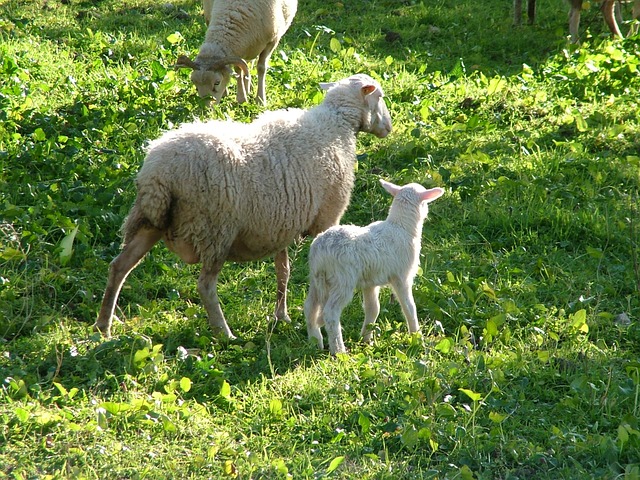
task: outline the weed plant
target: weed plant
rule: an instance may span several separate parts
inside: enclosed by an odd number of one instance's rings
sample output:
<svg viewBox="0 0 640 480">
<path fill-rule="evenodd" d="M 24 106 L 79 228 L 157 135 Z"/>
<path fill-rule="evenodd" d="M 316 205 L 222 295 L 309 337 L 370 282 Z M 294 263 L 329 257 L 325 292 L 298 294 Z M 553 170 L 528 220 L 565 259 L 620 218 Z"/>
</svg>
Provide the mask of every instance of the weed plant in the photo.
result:
<svg viewBox="0 0 640 480">
<path fill-rule="evenodd" d="M 640 163 L 640 36 L 612 41 L 594 6 L 583 14 L 582 45 L 569 45 L 565 6 L 556 0 L 539 1 L 538 24 L 514 28 L 507 1 L 308 0 L 300 3 L 296 19 L 274 55 L 268 75 L 269 108 L 310 107 L 323 99 L 317 84 L 365 71 L 383 83 L 395 128 L 388 138 L 359 137 L 356 187 L 344 223 L 366 224 L 385 217 L 389 204 L 376 179 L 444 186 L 448 192 L 432 209 L 424 229 L 423 254 L 414 292 L 425 337 L 408 336 L 398 304 L 386 292 L 372 347 L 359 343 L 362 308 L 354 302 L 342 315 L 349 355 L 332 358 L 308 344 L 302 309 L 306 288 L 308 239 L 292 245 L 291 324 L 272 323 L 276 275 L 271 261 L 226 265 L 218 288 L 226 315 L 239 340 L 227 343 L 212 336 L 196 289 L 197 267 L 188 267 L 158 244 L 129 278 L 121 294 L 112 340 L 103 340 L 91 331 L 105 286 L 108 264 L 120 250 L 119 228 L 135 196 L 134 177 L 144 157 L 144 144 L 180 123 L 203 117 L 249 121 L 264 109 L 254 102 L 237 106 L 234 93 L 210 108 L 197 97 L 186 72 L 172 69 L 178 54 L 196 54 L 205 32 L 200 2 L 191 0 L 166 3 L 143 0 L 0 0 L 0 478 L 307 479 L 636 479 L 640 478 L 640 269 L 638 260 Z"/>
</svg>

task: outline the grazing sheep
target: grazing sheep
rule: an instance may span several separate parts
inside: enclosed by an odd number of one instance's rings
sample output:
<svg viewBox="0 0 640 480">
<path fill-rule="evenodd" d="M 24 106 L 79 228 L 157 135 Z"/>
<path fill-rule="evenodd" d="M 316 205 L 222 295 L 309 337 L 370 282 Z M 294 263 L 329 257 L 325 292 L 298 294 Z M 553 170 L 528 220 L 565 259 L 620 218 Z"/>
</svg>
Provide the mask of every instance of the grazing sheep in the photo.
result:
<svg viewBox="0 0 640 480">
<path fill-rule="evenodd" d="M 596 0 L 602 3 L 601 9 L 603 13 L 605 21 L 610 31 L 615 35 L 619 37 L 623 36 L 619 27 L 616 17 L 619 16 L 619 6 L 620 0 Z M 579 38 L 579 27 L 583 0 L 569 0 L 570 5 L 569 20 L 569 28 L 572 43 L 577 43 Z M 520 25 L 522 18 L 522 0 L 514 0 L 514 25 Z M 536 0 L 527 0 L 528 23 L 532 25 L 535 19 Z M 636 19 L 640 17 L 640 0 L 634 0 L 632 14 L 632 18 Z"/>
<path fill-rule="evenodd" d="M 154 244 L 162 238 L 168 248 L 188 263 L 203 263 L 197 287 L 213 327 L 233 339 L 218 300 L 217 279 L 225 261 L 251 261 L 275 254 L 277 285 L 276 319 L 287 319 L 286 292 L 289 275 L 287 246 L 303 234 L 316 235 L 338 222 L 348 204 L 354 180 L 356 133 L 363 131 L 381 138 L 389 134 L 392 127 L 381 86 L 368 75 L 358 74 L 336 83 L 321 85 L 327 92 L 323 103 L 309 110 L 293 109 L 265 112 L 252 123 L 214 121 L 186 124 L 151 143 L 145 161 L 137 176 L 137 198 L 123 226 L 124 244 L 122 252 L 111 262 L 106 289 L 95 327 L 106 336 L 110 336 L 111 321 L 121 287 L 127 276 Z"/>
<path fill-rule="evenodd" d="M 241 103 L 245 102 L 250 91 L 250 75 L 247 61 L 257 57 L 258 85 L 257 100 L 266 106 L 265 76 L 270 56 L 291 24 L 297 10 L 297 0 L 210 0 L 203 1 L 205 17 L 208 27 L 205 39 L 196 58 L 192 60 L 183 55 L 178 58 L 176 68 L 192 68 L 191 80 L 195 85 L 200 97 L 212 96 L 218 103 L 225 93 L 232 73 L 230 66 L 234 66 L 239 78 L 237 84 L 237 101 Z"/>
<path fill-rule="evenodd" d="M 440 197 L 445 191 L 441 188 L 426 189 L 420 185 L 413 183 L 400 187 L 381 179 L 381 184 L 394 198 L 386 220 L 373 223 L 365 227 L 343 225 L 330 228 L 318 236 L 311 245 L 309 254 L 310 286 L 304 308 L 309 338 L 316 338 L 320 348 L 324 348 L 320 327 L 324 324 L 327 332 L 330 354 L 346 352 L 342 336 L 340 321 L 341 312 L 352 300 L 355 288 L 363 288 L 365 318 L 361 333 L 366 343 L 371 341 L 372 333 L 369 327 L 376 319 L 380 311 L 379 296 L 380 286 L 390 284 L 400 304 L 408 325 L 409 333 L 420 332 L 415 304 L 412 293 L 412 284 L 418 269 L 422 227 L 428 212 L 428 203 Z"/>
</svg>

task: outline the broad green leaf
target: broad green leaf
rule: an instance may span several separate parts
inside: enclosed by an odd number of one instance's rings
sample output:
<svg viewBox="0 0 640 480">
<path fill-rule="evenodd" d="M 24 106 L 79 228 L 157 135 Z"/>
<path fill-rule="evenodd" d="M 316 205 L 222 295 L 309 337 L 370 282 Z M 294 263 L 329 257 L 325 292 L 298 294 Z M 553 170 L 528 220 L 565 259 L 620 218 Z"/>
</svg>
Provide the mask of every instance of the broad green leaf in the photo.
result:
<svg viewBox="0 0 640 480">
<path fill-rule="evenodd" d="M 231 395 L 231 388 L 229 383 L 225 380 L 223 380 L 220 390 L 220 396 L 229 399 Z"/>
<path fill-rule="evenodd" d="M 410 448 L 415 447 L 418 443 L 419 440 L 418 431 L 413 425 L 411 425 L 405 429 L 402 434 L 401 439 L 403 444 Z"/>
<path fill-rule="evenodd" d="M 370 419 L 365 415 L 361 413 L 359 414 L 358 423 L 361 428 L 363 433 L 367 433 L 370 431 L 371 423 Z"/>
<path fill-rule="evenodd" d="M 237 469 L 233 461 L 231 460 L 225 460 L 223 464 L 223 471 L 225 475 L 233 477 L 237 477 L 238 473 Z"/>
<path fill-rule="evenodd" d="M 487 95 L 490 96 L 501 91 L 506 86 L 506 82 L 504 78 L 496 77 L 495 77 L 490 80 L 487 90 Z"/>
<path fill-rule="evenodd" d="M 183 392 L 187 392 L 191 390 L 192 383 L 191 379 L 187 377 L 182 377 L 180 381 L 180 388 L 181 388 Z"/>
<path fill-rule="evenodd" d="M 337 469 L 343 462 L 345 458 L 344 456 L 338 456 L 333 459 L 330 463 L 328 468 L 327 469 L 327 474 L 331 473 Z"/>
<path fill-rule="evenodd" d="M 587 246 L 586 249 L 588 255 L 594 258 L 599 259 L 603 259 L 604 255 L 601 248 Z"/>
<path fill-rule="evenodd" d="M 629 433 L 626 427 L 626 425 L 622 424 L 618 426 L 617 433 L 617 439 L 620 443 L 621 445 L 625 445 L 628 441 L 629 437 Z"/>
<path fill-rule="evenodd" d="M 26 259 L 26 255 L 22 252 L 12 247 L 6 247 L 0 251 L 0 258 L 5 261 L 12 261 L 16 260 L 20 261 Z"/>
<path fill-rule="evenodd" d="M 489 335 L 495 336 L 498 334 L 498 330 L 496 325 L 494 321 L 492 319 L 488 319 L 486 323 L 486 330 Z"/>
<path fill-rule="evenodd" d="M 180 43 L 184 40 L 184 38 L 180 32 L 174 32 L 167 37 L 167 41 L 173 45 Z"/>
<path fill-rule="evenodd" d="M 474 476 L 473 472 L 468 465 L 463 465 L 460 469 L 460 478 L 463 480 L 474 480 Z"/>
<path fill-rule="evenodd" d="M 53 382 L 53 384 L 58 390 L 63 397 L 67 396 L 68 392 L 64 386 L 57 382 Z"/>
<path fill-rule="evenodd" d="M 30 415 L 29 411 L 26 410 L 20 407 L 15 407 L 14 412 L 19 421 L 23 423 L 27 421 Z"/>
<path fill-rule="evenodd" d="M 435 350 L 439 351 L 444 354 L 446 354 L 450 352 L 453 345 L 453 341 L 452 340 L 448 338 L 444 338 L 435 345 Z"/>
<path fill-rule="evenodd" d="M 577 130 L 580 132 L 584 132 L 588 130 L 588 125 L 586 121 L 580 113 L 574 113 L 573 117 L 575 121 Z"/>
<path fill-rule="evenodd" d="M 586 322 L 586 309 L 582 309 L 569 316 L 569 320 L 571 321 L 572 328 L 573 327 L 580 332 L 584 333 L 588 333 L 589 328 Z"/>
<path fill-rule="evenodd" d="M 460 389 L 458 390 L 466 394 L 471 400 L 475 402 L 480 400 L 483 396 L 479 393 L 473 392 L 472 390 L 468 389 L 458 388 Z"/>
<path fill-rule="evenodd" d="M 489 418 L 492 422 L 496 423 L 500 423 L 504 421 L 505 418 L 507 418 L 507 415 L 492 411 L 492 412 L 489 413 Z"/>
<path fill-rule="evenodd" d="M 118 402 L 102 402 L 99 406 L 108 412 L 113 415 L 117 415 L 121 413 L 129 410 L 134 407 L 130 404 Z"/>
<path fill-rule="evenodd" d="M 46 140 L 46 135 L 43 129 L 41 128 L 36 128 L 33 133 L 33 139 L 36 141 L 41 142 Z"/>
<path fill-rule="evenodd" d="M 73 245 L 78 229 L 77 224 L 72 231 L 64 237 L 60 243 L 60 262 L 63 266 L 67 264 L 71 258 L 73 253 Z"/>
<path fill-rule="evenodd" d="M 270 400 L 269 409 L 270 413 L 275 417 L 281 417 L 283 413 L 283 405 L 280 399 L 272 399 Z"/>
<path fill-rule="evenodd" d="M 138 366 L 151 355 L 147 348 L 143 348 L 136 351 L 134 355 L 133 360 L 134 365 Z"/>
<path fill-rule="evenodd" d="M 337 53 L 341 51 L 342 47 L 340 42 L 336 37 L 332 37 L 330 41 L 330 45 L 329 45 L 332 52 Z"/>
</svg>

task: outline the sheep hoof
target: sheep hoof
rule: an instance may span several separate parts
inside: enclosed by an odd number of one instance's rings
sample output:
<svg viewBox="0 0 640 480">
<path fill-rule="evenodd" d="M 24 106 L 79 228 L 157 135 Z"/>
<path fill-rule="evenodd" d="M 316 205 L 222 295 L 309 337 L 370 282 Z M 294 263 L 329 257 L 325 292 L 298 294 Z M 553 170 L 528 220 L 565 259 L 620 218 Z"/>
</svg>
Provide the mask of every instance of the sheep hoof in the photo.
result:
<svg viewBox="0 0 640 480">
<path fill-rule="evenodd" d="M 97 333 L 99 333 L 106 339 L 112 338 L 111 337 L 110 326 L 100 326 L 96 323 L 94 323 L 92 327 L 92 330 Z"/>
</svg>

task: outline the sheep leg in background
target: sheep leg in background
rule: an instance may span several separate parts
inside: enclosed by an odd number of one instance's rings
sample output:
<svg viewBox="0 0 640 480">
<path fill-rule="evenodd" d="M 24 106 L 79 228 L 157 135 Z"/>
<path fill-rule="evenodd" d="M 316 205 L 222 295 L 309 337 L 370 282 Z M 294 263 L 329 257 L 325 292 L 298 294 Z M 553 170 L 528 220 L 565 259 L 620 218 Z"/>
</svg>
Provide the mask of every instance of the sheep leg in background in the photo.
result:
<svg viewBox="0 0 640 480">
<path fill-rule="evenodd" d="M 569 14 L 569 27 L 571 39 L 571 43 L 577 43 L 579 36 L 579 29 L 581 13 L 582 4 L 582 0 L 570 0 L 571 7 Z"/>
<path fill-rule="evenodd" d="M 640 0 L 635 0 L 633 5 L 632 12 L 632 18 L 635 20 L 640 20 Z M 632 24 L 631 29 L 630 27 L 629 35 L 633 35 L 637 33 L 638 29 L 638 28 L 637 24 Z"/>
<path fill-rule="evenodd" d="M 411 289 L 412 283 L 405 280 L 401 281 L 397 279 L 391 281 L 392 288 L 400 304 L 407 323 L 408 327 L 410 333 L 416 333 L 420 331 L 420 328 L 417 317 L 417 312 Z"/>
<path fill-rule="evenodd" d="M 266 105 L 266 82 L 265 78 L 268 67 L 268 63 L 271 55 L 276 45 L 276 42 L 272 42 L 267 44 L 264 50 L 260 54 L 258 58 L 257 65 L 258 86 L 257 89 L 257 100 L 261 102 L 262 105 Z"/>
<path fill-rule="evenodd" d="M 274 313 L 276 320 L 282 320 L 289 323 L 291 321 L 287 311 L 287 287 L 290 274 L 290 269 L 287 248 L 275 254 L 275 266 L 277 281 L 277 297 L 275 313 Z"/>
<path fill-rule="evenodd" d="M 158 229 L 143 228 L 136 233 L 131 240 L 128 240 L 120 254 L 111 262 L 109 270 L 107 284 L 103 298 L 102 305 L 98 317 L 94 326 L 94 330 L 101 332 L 103 336 L 109 338 L 111 335 L 111 323 L 118 297 L 122 286 L 129 273 L 133 270 L 148 251 L 160 240 L 162 233 Z"/>
<path fill-rule="evenodd" d="M 236 98 L 238 103 L 246 103 L 250 87 L 250 75 L 245 75 L 239 66 L 234 67 L 237 75 L 237 87 Z M 225 93 L 226 95 L 226 88 Z"/>
<path fill-rule="evenodd" d="M 527 9 L 528 18 L 528 22 L 530 25 L 534 23 L 535 19 L 536 11 L 536 0 L 528 0 Z"/>
<path fill-rule="evenodd" d="M 203 265 L 198 281 L 198 290 L 209 317 L 209 324 L 213 331 L 221 333 L 230 339 L 236 338 L 230 330 L 221 309 L 217 292 L 217 285 L 218 277 L 224 263 L 224 261 L 218 261 L 210 266 Z"/>
<path fill-rule="evenodd" d="M 365 314 L 365 318 L 361 332 L 364 342 L 370 344 L 372 341 L 372 331 L 370 327 L 376 320 L 379 314 L 380 310 L 379 295 L 380 287 L 373 286 L 375 287 L 367 287 L 363 288 L 363 306 Z"/>
<path fill-rule="evenodd" d="M 605 21 L 610 31 L 615 35 L 622 38 L 622 34 L 618 26 L 616 19 L 616 0 L 605 0 L 602 5 L 602 9 Z"/>
<path fill-rule="evenodd" d="M 519 26 L 522 22 L 522 0 L 514 0 L 514 25 Z M 527 5 L 528 24 L 533 24 L 535 20 L 536 0 L 528 0 Z"/>
<path fill-rule="evenodd" d="M 514 25 L 518 26 L 521 25 L 522 21 L 522 0 L 514 0 Z"/>
</svg>

